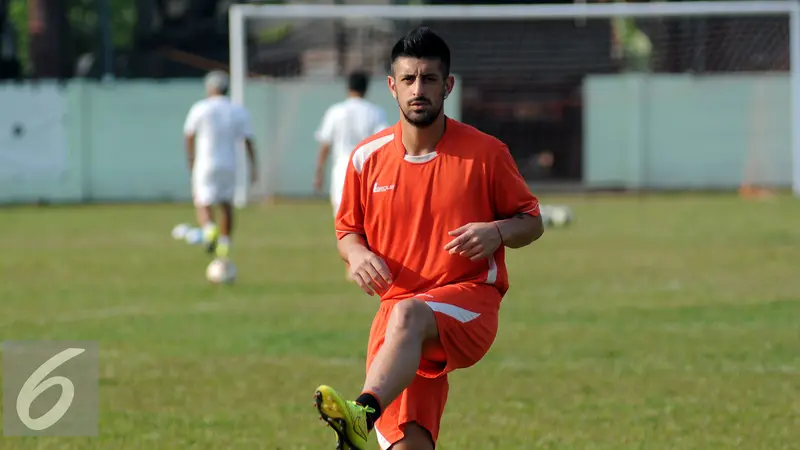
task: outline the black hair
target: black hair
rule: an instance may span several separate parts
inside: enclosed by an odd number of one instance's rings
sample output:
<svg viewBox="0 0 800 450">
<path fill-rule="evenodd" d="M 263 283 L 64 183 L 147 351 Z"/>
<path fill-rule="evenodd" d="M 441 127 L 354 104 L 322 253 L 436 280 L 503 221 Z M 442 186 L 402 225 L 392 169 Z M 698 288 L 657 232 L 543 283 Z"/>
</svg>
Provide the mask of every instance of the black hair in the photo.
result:
<svg viewBox="0 0 800 450">
<path fill-rule="evenodd" d="M 359 93 L 363 96 L 366 92 L 368 87 L 368 77 L 366 73 L 359 71 L 357 71 L 350 74 L 348 78 L 348 90 Z"/>
<path fill-rule="evenodd" d="M 391 63 L 394 64 L 395 60 L 402 57 L 407 57 L 423 59 L 438 59 L 441 63 L 444 77 L 449 76 L 450 66 L 450 50 L 445 41 L 428 27 L 420 27 L 411 31 L 399 40 L 397 42 L 392 49 L 391 58 Z"/>
</svg>

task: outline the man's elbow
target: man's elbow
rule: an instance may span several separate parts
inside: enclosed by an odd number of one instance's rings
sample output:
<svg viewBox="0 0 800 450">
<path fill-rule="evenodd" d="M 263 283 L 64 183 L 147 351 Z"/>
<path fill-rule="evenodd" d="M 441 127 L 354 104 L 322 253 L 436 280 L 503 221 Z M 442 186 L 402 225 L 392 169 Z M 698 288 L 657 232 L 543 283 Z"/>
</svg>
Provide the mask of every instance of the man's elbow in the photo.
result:
<svg viewBox="0 0 800 450">
<path fill-rule="evenodd" d="M 524 232 L 520 234 L 519 239 L 507 246 L 513 248 L 521 248 L 530 245 L 541 237 L 544 232 L 544 225 L 541 216 L 527 216 L 524 221 L 526 225 Z"/>
<path fill-rule="evenodd" d="M 530 244 L 541 238 L 544 232 L 544 224 L 541 216 L 536 216 L 535 215 L 531 232 L 531 238 L 529 244 Z"/>
</svg>

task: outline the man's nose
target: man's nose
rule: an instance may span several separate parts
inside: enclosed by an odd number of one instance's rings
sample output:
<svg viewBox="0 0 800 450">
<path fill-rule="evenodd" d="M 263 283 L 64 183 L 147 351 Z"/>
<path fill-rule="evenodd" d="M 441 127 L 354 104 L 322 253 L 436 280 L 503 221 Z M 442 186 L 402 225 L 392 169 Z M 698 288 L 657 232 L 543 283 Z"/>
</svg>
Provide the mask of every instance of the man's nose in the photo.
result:
<svg viewBox="0 0 800 450">
<path fill-rule="evenodd" d="M 424 96 L 424 85 L 421 79 L 417 78 L 411 88 L 412 93 L 414 97 L 420 97 Z"/>
</svg>

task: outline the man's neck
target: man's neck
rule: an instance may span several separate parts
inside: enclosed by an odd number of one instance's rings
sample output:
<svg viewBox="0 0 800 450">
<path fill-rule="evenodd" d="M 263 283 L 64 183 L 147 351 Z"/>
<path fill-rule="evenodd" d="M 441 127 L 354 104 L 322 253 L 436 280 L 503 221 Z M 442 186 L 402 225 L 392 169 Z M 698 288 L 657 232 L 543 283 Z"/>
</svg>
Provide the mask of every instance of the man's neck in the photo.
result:
<svg viewBox="0 0 800 450">
<path fill-rule="evenodd" d="M 434 123 L 427 127 L 421 128 L 415 126 L 409 123 L 406 119 L 401 120 L 402 142 L 408 156 L 419 156 L 428 154 L 434 152 L 438 143 L 444 135 L 446 123 L 444 113 L 438 117 Z"/>
</svg>

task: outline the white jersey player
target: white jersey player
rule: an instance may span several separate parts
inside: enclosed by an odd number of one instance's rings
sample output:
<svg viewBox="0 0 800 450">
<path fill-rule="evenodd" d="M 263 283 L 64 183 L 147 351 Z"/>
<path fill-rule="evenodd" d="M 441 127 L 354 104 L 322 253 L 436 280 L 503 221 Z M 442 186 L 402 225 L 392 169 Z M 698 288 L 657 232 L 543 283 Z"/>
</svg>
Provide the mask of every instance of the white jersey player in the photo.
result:
<svg viewBox="0 0 800 450">
<path fill-rule="evenodd" d="M 227 95 L 229 80 L 227 73 L 215 71 L 208 74 L 205 79 L 206 98 L 195 103 L 191 108 L 185 121 L 184 132 L 189 167 L 191 172 L 193 200 L 197 211 L 197 220 L 203 231 L 203 238 L 209 252 L 216 252 L 217 257 L 228 257 L 233 220 L 233 201 L 236 183 L 236 159 L 237 146 L 241 141 L 245 142 L 250 164 L 250 183 L 255 182 L 257 174 L 252 132 L 248 113 L 244 108 L 231 102 Z M 219 227 L 215 224 L 213 206 L 220 206 L 222 215 Z"/>
<path fill-rule="evenodd" d="M 314 183 L 315 192 L 321 192 L 325 164 L 329 153 L 333 153 L 330 181 L 330 199 L 335 217 L 340 204 L 347 166 L 351 153 L 360 142 L 370 136 L 388 127 L 385 112 L 378 106 L 364 99 L 368 86 L 368 76 L 361 72 L 354 72 L 348 78 L 348 98 L 341 102 L 334 104 L 326 111 L 321 124 L 315 135 L 317 141 L 321 144 Z"/>
</svg>

